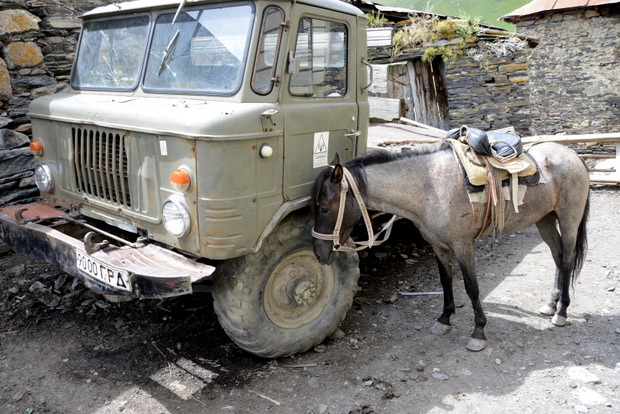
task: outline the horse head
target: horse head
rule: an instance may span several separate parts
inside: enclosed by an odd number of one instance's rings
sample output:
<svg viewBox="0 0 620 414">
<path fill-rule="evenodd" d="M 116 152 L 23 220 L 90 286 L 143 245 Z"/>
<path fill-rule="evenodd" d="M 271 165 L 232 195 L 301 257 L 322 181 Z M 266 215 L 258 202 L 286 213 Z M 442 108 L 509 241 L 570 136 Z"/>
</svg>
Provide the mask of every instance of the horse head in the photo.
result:
<svg viewBox="0 0 620 414">
<path fill-rule="evenodd" d="M 360 221 L 361 215 L 359 209 L 355 207 L 355 201 L 350 191 L 346 191 L 347 185 L 344 175 L 343 168 L 340 163 L 338 154 L 336 154 L 329 167 L 324 169 L 315 182 L 312 192 L 312 207 L 315 220 L 315 225 L 313 231 L 314 239 L 313 248 L 315 256 L 321 264 L 331 264 L 338 256 L 338 248 L 348 240 L 356 224 Z M 340 223 L 340 231 L 335 235 L 335 228 Z M 341 197 L 345 197 L 344 205 L 341 202 Z"/>
</svg>

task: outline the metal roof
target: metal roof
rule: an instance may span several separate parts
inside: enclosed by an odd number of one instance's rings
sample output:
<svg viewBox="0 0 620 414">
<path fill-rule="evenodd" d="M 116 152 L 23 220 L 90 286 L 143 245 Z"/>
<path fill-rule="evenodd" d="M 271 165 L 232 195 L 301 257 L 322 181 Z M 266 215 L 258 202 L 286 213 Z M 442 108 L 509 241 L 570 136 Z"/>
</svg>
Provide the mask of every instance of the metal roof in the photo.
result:
<svg viewBox="0 0 620 414">
<path fill-rule="evenodd" d="M 524 17 L 547 12 L 564 10 L 578 8 L 586 8 L 604 5 L 619 4 L 620 0 L 532 0 L 531 2 L 501 17 L 500 19 L 507 22 L 514 23 Z"/>
<path fill-rule="evenodd" d="M 98 7 L 82 15 L 83 18 L 90 18 L 120 13 L 137 12 L 167 8 L 178 7 L 182 0 L 137 0 L 118 3 L 114 3 Z M 339 0 L 275 0 L 275 3 L 282 2 L 296 3 L 294 2 L 309 4 L 329 9 L 336 10 L 355 15 L 362 16 L 364 15 L 358 8 Z M 239 0 L 187 0 L 184 7 L 189 7 L 199 4 L 207 4 L 228 3 L 237 1 Z"/>
</svg>

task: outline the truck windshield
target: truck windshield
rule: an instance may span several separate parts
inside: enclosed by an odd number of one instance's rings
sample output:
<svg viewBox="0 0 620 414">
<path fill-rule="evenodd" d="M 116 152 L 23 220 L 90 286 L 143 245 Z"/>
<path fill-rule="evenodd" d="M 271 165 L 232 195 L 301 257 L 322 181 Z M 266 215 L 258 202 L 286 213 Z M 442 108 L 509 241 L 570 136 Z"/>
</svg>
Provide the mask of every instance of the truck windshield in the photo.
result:
<svg viewBox="0 0 620 414">
<path fill-rule="evenodd" d="M 199 8 L 182 9 L 172 26 L 176 10 L 161 12 L 152 20 L 149 15 L 137 15 L 85 22 L 71 79 L 72 88 L 79 89 L 110 90 L 134 90 L 142 79 L 142 88 L 147 92 L 228 95 L 235 94 L 241 84 L 252 27 L 254 8 L 250 3 L 236 3 L 230 6 L 207 6 Z M 152 31 L 152 40 L 147 39 Z M 155 28 L 149 31 L 151 23 Z"/>
<path fill-rule="evenodd" d="M 174 12 L 160 14 L 156 20 L 152 44 L 148 58 L 143 86 L 146 91 L 175 92 L 230 95 L 236 92 L 240 86 L 252 27 L 253 9 L 249 4 L 228 7 L 206 8 L 182 11 L 171 28 Z"/>
<path fill-rule="evenodd" d="M 142 15 L 123 18 L 91 21 L 84 24 L 80 40 L 78 56 L 72 73 L 71 84 L 75 89 L 97 89 L 132 90 L 137 86 L 142 62 L 145 54 L 150 20 L 149 15 Z"/>
</svg>

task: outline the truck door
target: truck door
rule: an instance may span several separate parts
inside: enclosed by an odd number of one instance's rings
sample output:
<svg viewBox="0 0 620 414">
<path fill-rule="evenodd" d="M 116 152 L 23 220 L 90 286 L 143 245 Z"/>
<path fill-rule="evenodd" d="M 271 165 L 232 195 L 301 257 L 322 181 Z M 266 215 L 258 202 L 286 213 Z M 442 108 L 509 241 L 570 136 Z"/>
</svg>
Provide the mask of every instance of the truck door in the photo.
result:
<svg viewBox="0 0 620 414">
<path fill-rule="evenodd" d="M 288 50 L 288 65 L 283 84 L 281 98 L 285 121 L 284 154 L 284 196 L 288 199 L 294 199 L 310 194 L 313 183 L 320 172 L 332 159 L 336 151 L 343 162 L 354 157 L 359 131 L 359 111 L 357 103 L 356 78 L 357 74 L 355 37 L 357 33 L 355 16 L 330 11 L 297 3 L 295 9 L 296 21 L 292 22 L 291 39 Z"/>
</svg>

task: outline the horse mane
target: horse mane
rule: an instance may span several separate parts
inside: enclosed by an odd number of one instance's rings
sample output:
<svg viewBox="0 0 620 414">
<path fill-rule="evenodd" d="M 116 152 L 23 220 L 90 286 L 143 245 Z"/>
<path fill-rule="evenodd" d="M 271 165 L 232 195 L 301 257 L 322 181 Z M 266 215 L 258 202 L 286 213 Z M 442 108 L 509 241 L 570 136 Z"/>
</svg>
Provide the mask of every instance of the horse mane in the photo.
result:
<svg viewBox="0 0 620 414">
<path fill-rule="evenodd" d="M 354 178 L 361 193 L 365 194 L 367 185 L 366 182 L 365 168 L 372 165 L 382 164 L 408 158 L 413 158 L 424 155 L 440 152 L 450 148 L 450 144 L 444 140 L 435 145 L 427 145 L 413 149 L 409 151 L 396 153 L 391 153 L 381 150 L 368 152 L 357 157 L 349 161 L 344 165 L 351 173 Z M 311 196 L 311 203 L 312 209 L 316 205 L 322 185 L 327 178 L 331 177 L 333 170 L 332 168 L 325 168 L 318 177 L 312 189 Z"/>
<path fill-rule="evenodd" d="M 425 145 L 421 147 L 414 148 L 408 151 L 396 153 L 390 153 L 386 151 L 372 151 L 361 155 L 347 162 L 345 166 L 351 173 L 355 180 L 361 193 L 365 195 L 366 189 L 366 181 L 365 168 L 372 165 L 382 164 L 409 158 L 413 158 L 424 155 L 436 153 L 451 148 L 449 142 L 444 140 L 434 145 Z"/>
</svg>

